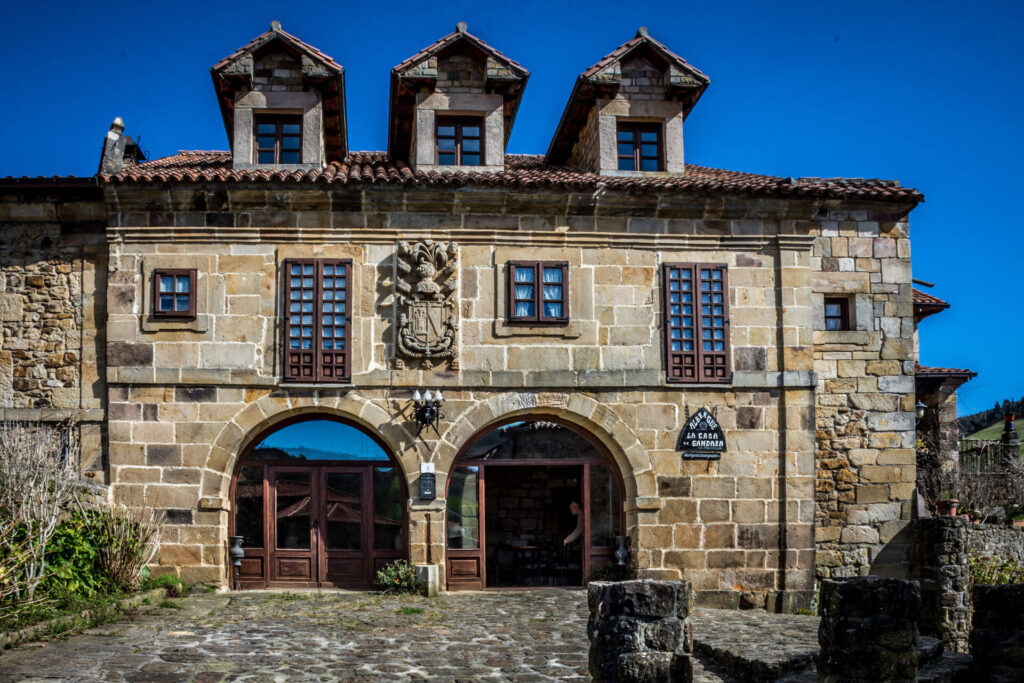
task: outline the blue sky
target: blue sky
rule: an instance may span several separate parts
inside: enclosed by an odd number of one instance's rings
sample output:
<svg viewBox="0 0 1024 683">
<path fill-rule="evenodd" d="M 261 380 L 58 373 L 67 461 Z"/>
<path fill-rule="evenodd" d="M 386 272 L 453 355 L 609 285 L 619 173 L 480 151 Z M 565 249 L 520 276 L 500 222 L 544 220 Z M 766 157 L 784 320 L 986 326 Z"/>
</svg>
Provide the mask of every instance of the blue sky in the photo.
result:
<svg viewBox="0 0 1024 683">
<path fill-rule="evenodd" d="M 309 449 L 300 452 L 307 458 L 315 456 L 310 451 L 339 454 L 336 459 L 373 460 L 388 460 L 386 452 L 370 437 L 360 430 L 349 425 L 329 420 L 309 420 L 288 425 L 274 432 L 258 444 L 257 448 L 278 448 L 290 452 L 294 449 Z"/>
<path fill-rule="evenodd" d="M 1021 231 L 1016 224 L 1024 138 L 1019 70 L 1024 63 L 1024 3 L 880 2 L 533 2 L 520 2 L 247 3 L 10 3 L 0 30 L 10 66 L 0 81 L 0 126 L 6 133 L 0 175 L 94 174 L 103 136 L 115 115 L 124 118 L 128 130 L 154 158 L 183 149 L 227 149 L 227 142 L 209 78 L 209 66 L 266 29 L 272 19 L 346 66 L 349 142 L 353 150 L 385 149 L 389 69 L 451 29 L 457 21 L 532 71 L 508 149 L 515 153 L 544 153 L 577 73 L 626 40 L 642 26 L 712 78 L 711 86 L 688 119 L 685 134 L 687 161 L 716 167 L 789 176 L 893 177 L 922 190 L 927 200 L 911 214 L 914 276 L 939 284 L 930 292 L 950 302 L 953 308 L 922 323 L 922 363 L 975 369 L 981 375 L 961 389 L 961 414 L 987 408 L 996 400 L 1024 395 L 1024 374 L 1017 351 L 1022 317 L 1017 307 Z"/>
</svg>

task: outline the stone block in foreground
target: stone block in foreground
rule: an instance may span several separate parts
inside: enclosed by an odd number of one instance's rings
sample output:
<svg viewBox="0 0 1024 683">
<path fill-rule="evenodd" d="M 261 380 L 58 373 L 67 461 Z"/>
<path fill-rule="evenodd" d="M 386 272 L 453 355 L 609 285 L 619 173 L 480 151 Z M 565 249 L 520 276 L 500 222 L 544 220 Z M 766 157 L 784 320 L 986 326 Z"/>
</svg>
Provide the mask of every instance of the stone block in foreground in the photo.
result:
<svg viewBox="0 0 1024 683">
<path fill-rule="evenodd" d="M 973 627 L 970 638 L 978 680 L 993 681 L 998 683 L 1024 680 L 1024 585 L 979 585 L 973 586 L 973 602 L 974 606 Z"/>
<path fill-rule="evenodd" d="M 819 628 L 820 652 L 818 666 L 820 683 L 899 681 L 915 681 L 918 669 L 918 655 L 916 647 L 918 636 L 918 619 L 921 607 L 921 592 L 918 582 L 867 576 L 823 581 L 821 589 L 821 620 Z"/>
<path fill-rule="evenodd" d="M 588 634 L 590 640 L 589 669 L 593 680 L 600 683 L 653 682 L 688 682 L 692 680 L 692 635 L 689 619 L 692 608 L 692 587 L 688 581 L 631 580 L 620 582 L 592 582 L 588 588 L 588 603 L 590 611 Z"/>
</svg>

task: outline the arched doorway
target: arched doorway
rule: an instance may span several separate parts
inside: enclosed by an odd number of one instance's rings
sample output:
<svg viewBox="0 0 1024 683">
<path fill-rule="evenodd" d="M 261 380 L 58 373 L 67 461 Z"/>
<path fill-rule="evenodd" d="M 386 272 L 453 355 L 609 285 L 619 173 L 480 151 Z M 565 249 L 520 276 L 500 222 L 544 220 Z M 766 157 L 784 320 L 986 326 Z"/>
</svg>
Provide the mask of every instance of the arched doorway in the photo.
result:
<svg viewBox="0 0 1024 683">
<path fill-rule="evenodd" d="M 622 483 L 619 472 L 599 441 L 572 425 L 553 418 L 518 418 L 489 428 L 472 439 L 457 459 L 448 479 L 446 532 L 448 590 L 527 586 L 583 586 L 593 571 L 612 562 L 616 536 L 623 534 Z"/>
<path fill-rule="evenodd" d="M 256 436 L 239 461 L 232 484 L 231 534 L 242 536 L 244 553 L 239 582 L 246 588 L 287 587 L 322 587 L 369 588 L 377 568 L 406 555 L 405 481 L 400 468 L 379 439 L 355 426 L 332 416 L 313 415 L 282 422 Z"/>
</svg>

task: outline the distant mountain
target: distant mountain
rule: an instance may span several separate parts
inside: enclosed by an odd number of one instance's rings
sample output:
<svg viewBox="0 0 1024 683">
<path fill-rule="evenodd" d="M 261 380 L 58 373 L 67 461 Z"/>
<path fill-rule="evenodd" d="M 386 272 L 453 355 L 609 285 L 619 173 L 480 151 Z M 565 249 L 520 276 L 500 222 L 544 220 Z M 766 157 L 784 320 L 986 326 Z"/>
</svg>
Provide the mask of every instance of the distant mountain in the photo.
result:
<svg viewBox="0 0 1024 683">
<path fill-rule="evenodd" d="M 958 418 L 958 424 L 962 435 L 973 435 L 982 430 L 998 425 L 1001 432 L 1001 423 L 1006 414 L 1015 414 L 1019 419 L 1024 420 L 1024 398 L 1014 400 L 1004 399 L 1001 404 L 997 402 L 993 408 L 973 414 Z M 989 436 L 990 432 L 986 429 L 986 436 L 978 436 L 973 438 L 998 438 L 998 433 L 995 437 Z"/>
<path fill-rule="evenodd" d="M 305 447 L 292 447 L 285 449 L 277 447 L 261 447 L 253 450 L 251 457 L 261 460 L 358 460 L 365 459 L 353 454 L 322 450 Z"/>
</svg>

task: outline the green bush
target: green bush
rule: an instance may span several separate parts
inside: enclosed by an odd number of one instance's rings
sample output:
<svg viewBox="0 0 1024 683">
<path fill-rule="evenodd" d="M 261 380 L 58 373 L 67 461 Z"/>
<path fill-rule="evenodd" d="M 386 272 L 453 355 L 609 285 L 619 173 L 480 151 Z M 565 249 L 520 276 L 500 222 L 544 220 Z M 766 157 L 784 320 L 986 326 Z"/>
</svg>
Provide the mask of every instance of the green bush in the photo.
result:
<svg viewBox="0 0 1024 683">
<path fill-rule="evenodd" d="M 996 585 L 1019 584 L 1024 584 L 1024 566 L 1013 560 L 1006 560 L 994 557 L 981 557 L 969 556 L 969 573 L 972 584 Z"/>
<path fill-rule="evenodd" d="M 400 594 L 404 593 L 421 594 L 426 594 L 426 584 L 416 578 L 414 565 L 405 560 L 398 560 L 386 565 L 376 573 L 376 584 L 385 594 Z"/>
<path fill-rule="evenodd" d="M 172 575 L 164 575 L 164 576 L 145 578 L 141 583 L 139 587 L 141 591 L 146 591 L 158 588 L 164 588 L 167 596 L 172 598 L 179 597 L 188 593 L 191 587 L 184 583 L 179 577 Z"/>
<path fill-rule="evenodd" d="M 99 551 L 102 541 L 95 529 L 81 513 L 76 512 L 58 524 L 47 546 L 46 557 L 48 569 L 41 588 L 46 594 L 65 593 L 72 596 L 91 597 L 99 591 L 110 589 L 110 579 L 99 565 Z"/>
</svg>

